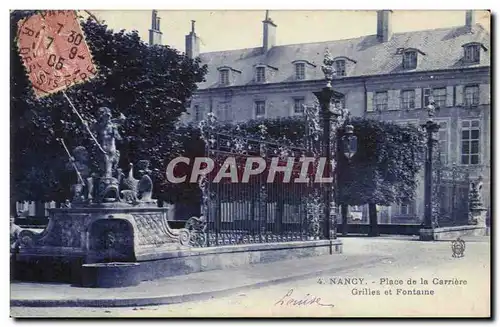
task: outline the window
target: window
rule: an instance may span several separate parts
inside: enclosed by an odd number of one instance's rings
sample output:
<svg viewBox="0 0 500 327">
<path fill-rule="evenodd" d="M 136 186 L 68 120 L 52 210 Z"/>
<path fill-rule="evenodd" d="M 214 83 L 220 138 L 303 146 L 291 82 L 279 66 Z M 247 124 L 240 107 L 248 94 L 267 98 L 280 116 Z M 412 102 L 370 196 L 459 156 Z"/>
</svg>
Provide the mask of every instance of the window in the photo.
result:
<svg viewBox="0 0 500 327">
<path fill-rule="evenodd" d="M 399 214 L 402 215 L 409 215 L 410 213 L 410 205 L 408 204 L 400 204 L 399 207 Z"/>
<path fill-rule="evenodd" d="M 257 67 L 256 70 L 256 81 L 259 82 L 264 82 L 266 81 L 265 68 L 266 67 Z"/>
<path fill-rule="evenodd" d="M 265 117 L 265 101 L 255 101 L 255 114 L 256 118 Z"/>
<path fill-rule="evenodd" d="M 413 119 L 415 120 L 401 120 L 393 121 L 393 123 L 398 125 L 401 126 L 411 126 L 418 127 L 419 125 L 419 120 L 417 119 Z"/>
<path fill-rule="evenodd" d="M 229 83 L 229 70 L 227 69 L 222 69 L 224 70 L 220 70 L 220 84 L 224 85 L 228 85 Z"/>
<path fill-rule="evenodd" d="M 305 63 L 297 63 L 296 65 L 295 63 L 296 79 L 299 80 L 304 80 L 305 78 Z"/>
<path fill-rule="evenodd" d="M 226 121 L 231 120 L 231 107 L 230 103 L 222 102 L 224 103 L 219 103 L 217 109 L 217 119 L 221 121 Z"/>
<path fill-rule="evenodd" d="M 294 114 L 303 114 L 304 112 L 304 98 L 295 98 L 294 101 Z"/>
<path fill-rule="evenodd" d="M 448 148 L 449 142 L 448 137 L 449 139 L 448 126 L 448 122 L 444 121 L 443 122 L 439 122 L 439 129 L 437 133 L 436 131 L 435 138 L 437 139 L 438 143 L 440 156 L 440 160 L 442 164 L 447 164 L 448 162 Z"/>
<path fill-rule="evenodd" d="M 385 92 L 376 92 L 375 95 L 375 109 L 378 111 L 383 111 L 388 109 L 388 94 L 385 90 Z"/>
<path fill-rule="evenodd" d="M 415 107 L 415 90 L 403 90 L 402 93 L 402 109 L 414 109 Z"/>
<path fill-rule="evenodd" d="M 468 120 L 462 121 L 461 128 L 461 163 L 466 165 L 469 164 L 474 165 L 479 164 L 479 149 L 480 133 L 480 129 L 479 120 Z"/>
<path fill-rule="evenodd" d="M 464 47 L 464 58 L 466 62 L 471 63 L 479 63 L 480 61 L 480 45 L 474 44 L 470 45 L 468 45 Z"/>
<path fill-rule="evenodd" d="M 431 89 L 427 88 L 425 88 L 422 93 L 423 101 L 423 106 L 426 107 L 429 105 L 430 101 L 431 93 Z"/>
<path fill-rule="evenodd" d="M 417 52 L 415 51 L 406 51 L 403 55 L 403 68 L 406 69 L 415 69 L 417 66 Z"/>
<path fill-rule="evenodd" d="M 341 97 L 343 98 L 333 98 L 331 101 L 331 107 L 337 109 L 345 109 L 345 97 Z"/>
<path fill-rule="evenodd" d="M 435 102 L 435 105 L 440 108 L 442 108 L 446 106 L 446 96 L 447 96 L 446 92 L 446 88 L 436 88 L 432 90 L 432 94 Z"/>
<path fill-rule="evenodd" d="M 346 74 L 345 64 L 345 60 L 336 60 L 335 64 L 336 66 L 336 72 L 337 76 L 345 76 Z"/>
<path fill-rule="evenodd" d="M 410 201 L 405 201 L 397 206 L 397 215 L 404 216 L 416 215 L 415 214 L 415 206 L 416 208 L 415 201 L 413 200 L 408 200 Z"/>
<path fill-rule="evenodd" d="M 477 106 L 479 103 L 479 88 L 476 84 L 475 86 L 466 86 L 464 90 L 465 96 L 465 106 L 471 107 L 472 106 Z"/>
<path fill-rule="evenodd" d="M 201 114 L 200 110 L 199 105 L 194 105 L 194 121 L 197 122 L 201 120 Z"/>
</svg>

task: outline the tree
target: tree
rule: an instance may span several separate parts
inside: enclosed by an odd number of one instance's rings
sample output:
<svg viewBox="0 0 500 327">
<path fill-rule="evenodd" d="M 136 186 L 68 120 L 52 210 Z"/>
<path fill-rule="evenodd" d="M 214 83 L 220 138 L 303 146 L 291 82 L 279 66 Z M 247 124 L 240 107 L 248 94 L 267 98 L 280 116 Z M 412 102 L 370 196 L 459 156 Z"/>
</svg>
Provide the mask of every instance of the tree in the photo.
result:
<svg viewBox="0 0 500 327">
<path fill-rule="evenodd" d="M 203 81 L 207 69 L 197 60 L 192 60 L 175 49 L 160 45 L 149 46 L 140 40 L 137 31 L 127 32 L 123 30 L 115 32 L 89 18 L 81 24 L 99 73 L 97 78 L 66 90 L 67 94 L 85 120 L 93 123 L 99 107 L 106 106 L 112 110 L 114 117 L 123 112 L 127 119 L 121 130 L 124 140 L 118 147 L 120 154 L 120 166 L 126 168 L 129 162 L 133 163 L 141 159 L 150 159 L 156 191 L 162 195 L 163 180 L 169 153 L 179 152 L 174 148 L 180 144 L 173 141 L 174 133 L 179 117 L 186 111 L 189 101 L 199 82 Z M 39 99 L 35 98 L 17 50 L 15 39 L 17 23 L 21 18 L 34 14 L 34 11 L 13 11 L 11 17 L 11 198 L 18 200 L 62 201 L 68 197 L 69 187 L 68 179 L 63 172 L 68 158 L 57 137 L 64 138 L 70 149 L 83 144 L 91 154 L 93 168 L 96 168 L 96 147 L 82 123 L 72 111 L 67 100 L 59 93 Z M 69 173 L 71 179 L 75 173 Z"/>
<path fill-rule="evenodd" d="M 378 235 L 376 205 L 389 205 L 393 203 L 401 204 L 414 198 L 417 186 L 417 176 L 423 165 L 425 144 L 425 136 L 415 126 L 399 126 L 395 124 L 379 121 L 360 118 L 354 118 L 350 122 L 354 127 L 354 133 L 358 138 L 358 152 L 350 161 L 343 155 L 339 141 L 338 148 L 338 159 L 337 175 L 339 187 L 337 198 L 339 205 L 359 205 L 368 204 L 372 235 Z M 344 136 L 344 129 L 340 128 L 338 134 L 338 141 Z"/>
</svg>

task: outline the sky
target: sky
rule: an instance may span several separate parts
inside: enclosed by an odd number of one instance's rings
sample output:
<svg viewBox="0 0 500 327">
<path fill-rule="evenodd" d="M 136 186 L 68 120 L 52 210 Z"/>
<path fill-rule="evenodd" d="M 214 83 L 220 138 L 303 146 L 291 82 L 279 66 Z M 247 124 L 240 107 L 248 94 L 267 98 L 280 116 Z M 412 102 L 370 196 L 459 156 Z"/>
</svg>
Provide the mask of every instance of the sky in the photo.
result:
<svg viewBox="0 0 500 327">
<path fill-rule="evenodd" d="M 189 33 L 191 28 L 191 20 L 196 20 L 196 33 L 201 39 L 201 52 L 209 52 L 262 46 L 262 21 L 265 17 L 265 10 L 158 10 L 161 21 L 160 28 L 163 34 L 161 43 L 185 51 L 185 35 Z M 359 37 L 376 33 L 376 12 L 360 10 L 329 11 L 325 10 L 308 11 L 300 10 L 271 10 L 269 14 L 273 21 L 277 24 L 276 41 L 277 45 L 316 42 Z M 419 10 L 394 10 L 392 16 L 393 33 L 456 26 L 465 24 L 465 11 L 461 10 L 446 11 L 440 10 L 425 11 Z M 151 10 L 92 10 L 92 13 L 114 30 L 137 30 L 144 41 L 148 42 L 151 23 Z M 476 11 L 475 20 L 489 29 L 489 11 Z"/>
</svg>

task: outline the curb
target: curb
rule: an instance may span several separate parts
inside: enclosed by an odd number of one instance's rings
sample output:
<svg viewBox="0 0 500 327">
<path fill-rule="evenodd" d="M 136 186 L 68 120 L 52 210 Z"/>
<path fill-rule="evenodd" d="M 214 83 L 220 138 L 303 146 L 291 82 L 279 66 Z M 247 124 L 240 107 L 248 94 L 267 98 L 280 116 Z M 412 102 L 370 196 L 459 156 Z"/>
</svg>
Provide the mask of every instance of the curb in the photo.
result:
<svg viewBox="0 0 500 327">
<path fill-rule="evenodd" d="M 299 275 L 291 276 L 239 286 L 225 289 L 180 295 L 148 297 L 125 298 L 111 299 L 73 299 L 49 300 L 37 299 L 33 300 L 29 299 L 16 299 L 10 300 L 10 307 L 121 307 L 144 306 L 163 305 L 205 300 L 218 296 L 218 297 L 230 295 L 236 292 L 271 286 L 282 283 L 312 278 L 327 273 L 362 267 L 386 259 L 390 259 L 391 257 L 382 256 L 375 259 L 339 268 L 331 268 L 307 273 Z"/>
</svg>

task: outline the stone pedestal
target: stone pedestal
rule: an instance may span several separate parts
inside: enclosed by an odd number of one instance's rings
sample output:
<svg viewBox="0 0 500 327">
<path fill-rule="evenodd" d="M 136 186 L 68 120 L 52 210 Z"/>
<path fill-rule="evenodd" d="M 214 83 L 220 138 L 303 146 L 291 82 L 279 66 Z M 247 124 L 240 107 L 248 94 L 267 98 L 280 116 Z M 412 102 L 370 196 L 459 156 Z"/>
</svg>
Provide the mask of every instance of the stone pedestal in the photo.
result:
<svg viewBox="0 0 500 327">
<path fill-rule="evenodd" d="M 41 262 L 45 265 L 54 266 L 56 271 L 60 265 L 73 266 L 72 261 L 80 264 L 115 262 L 136 262 L 153 253 L 163 253 L 188 249 L 190 240 L 195 234 L 186 229 L 171 229 L 168 223 L 168 208 L 163 208 L 143 206 L 132 206 L 122 203 L 111 203 L 107 204 L 91 205 L 80 207 L 49 210 L 49 225 L 40 235 L 26 229 L 19 234 L 20 243 L 16 258 L 19 263 L 31 263 Z M 70 269 L 66 280 L 75 281 L 76 269 Z M 48 271 L 54 267 L 46 267 Z"/>
<path fill-rule="evenodd" d="M 107 205 L 103 204 L 78 208 L 49 209 L 49 223 L 47 227 L 41 234 L 27 233 L 21 236 L 20 255 L 37 255 L 57 253 L 85 256 L 87 262 L 126 261 L 137 261 L 143 253 L 149 253 L 152 248 L 158 251 L 181 249 L 188 246 L 190 239 L 190 232 L 185 229 L 171 229 L 167 220 L 169 208 L 133 206 L 118 203 Z"/>
<path fill-rule="evenodd" d="M 444 227 L 428 229 L 420 229 L 419 233 L 420 235 L 419 239 L 422 241 L 450 241 L 455 240 L 459 237 L 463 238 L 465 236 L 484 236 L 488 235 L 487 228 L 473 225 L 463 225 L 465 226 L 460 226 Z"/>
<path fill-rule="evenodd" d="M 469 217 L 469 224 L 472 225 L 485 228 L 486 226 L 486 221 L 487 209 L 483 208 L 477 208 L 470 210 Z"/>
</svg>

